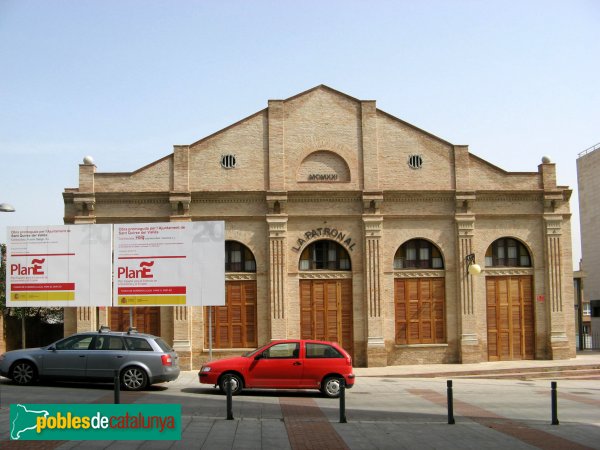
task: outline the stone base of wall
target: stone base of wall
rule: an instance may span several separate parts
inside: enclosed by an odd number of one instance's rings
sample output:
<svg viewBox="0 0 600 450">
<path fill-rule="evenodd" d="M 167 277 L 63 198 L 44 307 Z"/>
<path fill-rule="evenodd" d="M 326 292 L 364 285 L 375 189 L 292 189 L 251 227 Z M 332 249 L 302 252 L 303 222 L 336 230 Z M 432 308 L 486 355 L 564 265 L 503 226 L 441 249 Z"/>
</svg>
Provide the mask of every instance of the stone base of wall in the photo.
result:
<svg viewBox="0 0 600 450">
<path fill-rule="evenodd" d="M 366 367 L 384 367 L 388 365 L 388 357 L 386 349 L 382 339 L 380 343 L 378 339 L 377 342 L 369 342 L 367 345 L 367 355 Z"/>
<path fill-rule="evenodd" d="M 488 360 L 484 356 L 479 345 L 462 345 L 460 355 L 460 363 L 464 364 L 484 362 Z"/>
<path fill-rule="evenodd" d="M 551 346 L 551 356 L 550 354 L 552 360 L 561 360 L 575 358 L 576 356 L 576 352 L 574 348 L 563 343 L 552 343 Z"/>
<path fill-rule="evenodd" d="M 177 353 L 179 358 L 179 366 L 181 371 L 187 371 L 195 369 L 192 364 L 192 356 L 190 351 L 186 351 L 176 350 Z"/>
<path fill-rule="evenodd" d="M 458 361 L 455 355 L 450 349 L 448 345 L 434 345 L 412 346 L 399 346 L 393 345 L 389 350 L 389 365 L 407 365 L 430 364 L 436 364 L 457 363 Z"/>
<path fill-rule="evenodd" d="M 354 367 L 367 367 L 367 350 L 366 352 L 367 344 L 363 341 L 355 341 L 354 344 L 353 357 L 352 362 Z"/>
</svg>

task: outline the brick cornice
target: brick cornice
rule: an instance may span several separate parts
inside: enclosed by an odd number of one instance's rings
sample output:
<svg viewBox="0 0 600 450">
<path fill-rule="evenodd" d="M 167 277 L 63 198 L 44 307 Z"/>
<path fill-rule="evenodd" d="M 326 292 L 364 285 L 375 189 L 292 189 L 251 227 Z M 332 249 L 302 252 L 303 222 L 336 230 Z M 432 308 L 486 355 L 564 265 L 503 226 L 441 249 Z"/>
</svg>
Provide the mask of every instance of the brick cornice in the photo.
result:
<svg viewBox="0 0 600 450">
<path fill-rule="evenodd" d="M 233 273 L 225 273 L 225 280 L 228 281 L 252 281 L 257 279 L 257 274 L 253 272 L 237 272 Z"/>
<path fill-rule="evenodd" d="M 303 272 L 299 272 L 298 277 L 300 279 L 352 279 L 352 272 L 348 271 L 342 272 L 320 272 L 314 271 L 316 272 L 306 271 L 307 272 L 301 271 Z"/>
<path fill-rule="evenodd" d="M 525 201 L 540 202 L 544 196 L 543 192 L 538 192 L 477 192 L 477 202 L 502 201 Z"/>
<path fill-rule="evenodd" d="M 213 192 L 207 193 L 201 192 L 203 193 L 191 193 L 191 199 L 192 203 L 212 203 L 216 204 L 233 203 L 266 203 L 266 197 L 264 192 L 245 192 L 241 193 L 223 192 Z"/>
<path fill-rule="evenodd" d="M 135 192 L 133 193 L 96 193 L 95 196 L 96 204 L 125 204 L 132 203 L 136 204 L 143 203 L 162 203 L 169 204 L 169 192 Z"/>
<path fill-rule="evenodd" d="M 482 276 L 515 276 L 534 275 L 534 269 L 529 267 L 523 268 L 519 268 L 517 267 L 513 268 L 505 267 L 507 268 L 499 267 L 486 267 L 482 272 Z"/>
<path fill-rule="evenodd" d="M 423 192 L 408 191 L 404 192 L 384 192 L 384 202 L 411 203 L 419 203 L 428 201 L 433 202 L 450 202 L 454 203 L 455 199 L 455 195 L 454 192 Z"/>
<path fill-rule="evenodd" d="M 436 270 L 432 269 L 424 270 L 412 270 L 397 270 L 393 272 L 395 278 L 436 278 L 445 277 L 445 270 Z"/>
</svg>

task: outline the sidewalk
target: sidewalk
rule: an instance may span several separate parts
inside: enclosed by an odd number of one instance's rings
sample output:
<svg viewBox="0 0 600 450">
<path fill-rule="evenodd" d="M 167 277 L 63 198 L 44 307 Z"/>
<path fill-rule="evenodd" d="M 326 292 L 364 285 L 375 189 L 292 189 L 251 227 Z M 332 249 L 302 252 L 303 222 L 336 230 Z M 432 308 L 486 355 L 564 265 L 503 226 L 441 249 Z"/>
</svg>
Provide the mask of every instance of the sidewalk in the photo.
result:
<svg viewBox="0 0 600 450">
<path fill-rule="evenodd" d="M 446 374 L 466 375 L 486 372 L 490 374 L 506 370 L 518 372 L 529 369 L 581 368 L 590 367 L 600 369 L 600 353 L 589 352 L 567 361 L 519 361 L 473 364 L 455 364 L 356 368 L 357 383 L 346 395 L 346 423 L 340 423 L 340 401 L 323 398 L 313 391 L 247 391 L 244 395 L 233 397 L 233 420 L 225 420 L 222 396 L 216 396 L 219 408 L 190 408 L 182 403 L 185 424 L 180 442 L 174 443 L 173 448 L 228 449 L 312 449 L 323 450 L 342 449 L 363 450 L 386 449 L 534 449 L 581 449 L 600 448 L 600 394 L 595 383 L 590 381 L 574 381 L 577 390 L 563 390 L 559 393 L 564 419 L 559 426 L 551 425 L 549 384 L 546 380 L 524 384 L 514 380 L 455 380 L 454 425 L 448 425 Z M 202 390 L 197 384 L 197 375 L 195 371 L 185 373 L 180 380 L 187 387 L 181 390 L 193 394 Z M 145 443 L 138 448 L 166 448 L 157 443 Z M 584 391 L 584 386 L 595 386 L 585 395 L 570 394 Z M 490 395 L 490 385 L 493 393 L 503 391 L 502 395 Z M 586 409 L 594 413 L 580 415 Z M 123 443 L 120 447 L 109 448 L 130 448 Z"/>
<path fill-rule="evenodd" d="M 510 361 L 485 362 L 470 364 L 440 364 L 406 365 L 368 368 L 355 368 L 354 371 L 357 377 L 373 377 L 400 376 L 404 377 L 443 376 L 454 374 L 458 376 L 484 374 L 495 374 L 505 371 L 512 371 L 517 372 L 521 370 L 544 369 L 576 368 L 588 366 L 596 366 L 600 369 L 600 351 L 584 351 L 577 354 L 576 358 L 565 360 L 532 360 Z"/>
<path fill-rule="evenodd" d="M 600 392 L 598 381 L 581 380 L 576 374 L 558 382 L 559 425 L 551 425 L 550 382 L 546 379 L 498 379 L 464 378 L 484 373 L 490 377 L 508 370 L 513 374 L 532 369 L 537 373 L 558 368 L 572 375 L 573 370 L 600 369 L 600 353 L 585 352 L 567 361 L 521 361 L 468 364 L 455 364 L 356 368 L 357 379 L 354 387 L 346 392 L 346 423 L 340 423 L 340 400 L 323 398 L 317 391 L 300 391 L 248 390 L 233 399 L 233 420 L 226 420 L 226 397 L 211 387 L 199 384 L 196 371 L 184 371 L 178 380 L 141 393 L 122 392 L 121 402 L 143 404 L 180 404 L 182 409 L 182 433 L 180 441 L 32 441 L 24 442 L 6 441 L 7 417 L 2 419 L 2 448 L 47 450 L 54 449 L 141 449 L 197 449 L 210 450 L 233 449 L 316 449 L 320 450 L 429 449 L 600 449 Z M 41 398 L 48 402 L 111 403 L 111 389 L 83 390 L 76 387 L 41 387 L 26 394 L 13 384 L 2 384 L 3 402 L 33 403 Z M 449 424 L 446 379 L 454 379 L 453 424 Z"/>
</svg>

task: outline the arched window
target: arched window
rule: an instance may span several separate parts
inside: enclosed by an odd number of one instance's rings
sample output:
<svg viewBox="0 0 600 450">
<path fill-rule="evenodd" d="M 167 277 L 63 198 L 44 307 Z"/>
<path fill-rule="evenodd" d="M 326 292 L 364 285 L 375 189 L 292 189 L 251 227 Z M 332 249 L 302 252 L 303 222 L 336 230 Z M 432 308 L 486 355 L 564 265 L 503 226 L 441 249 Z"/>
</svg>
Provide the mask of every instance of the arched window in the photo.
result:
<svg viewBox="0 0 600 450">
<path fill-rule="evenodd" d="M 513 238 L 500 238 L 493 242 L 487 249 L 485 257 L 485 267 L 531 267 L 531 258 L 528 250 L 521 242 Z"/>
<path fill-rule="evenodd" d="M 299 270 L 351 270 L 351 264 L 349 254 L 341 245 L 336 242 L 328 240 L 322 240 L 313 243 L 303 250 L 299 263 Z"/>
<path fill-rule="evenodd" d="M 247 247 L 240 243 L 235 241 L 225 241 L 225 272 L 256 272 L 256 264 L 255 259 L 251 251 Z"/>
<path fill-rule="evenodd" d="M 404 243 L 398 250 L 394 258 L 394 270 L 409 269 L 444 269 L 443 259 L 441 253 L 437 247 L 429 241 L 422 239 L 413 239 Z"/>
</svg>

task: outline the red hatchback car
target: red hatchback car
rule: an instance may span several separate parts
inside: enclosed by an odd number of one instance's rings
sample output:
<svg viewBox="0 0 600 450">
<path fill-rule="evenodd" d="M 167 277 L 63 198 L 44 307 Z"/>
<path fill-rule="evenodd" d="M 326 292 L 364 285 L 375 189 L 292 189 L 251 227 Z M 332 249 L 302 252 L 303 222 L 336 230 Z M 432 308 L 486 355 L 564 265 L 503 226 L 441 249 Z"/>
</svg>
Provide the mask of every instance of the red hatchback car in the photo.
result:
<svg viewBox="0 0 600 450">
<path fill-rule="evenodd" d="M 242 356 L 212 361 L 204 364 L 198 374 L 200 383 L 218 386 L 225 393 L 227 379 L 231 377 L 232 394 L 238 394 L 245 388 L 309 389 L 319 389 L 325 396 L 334 398 L 339 396 L 342 380 L 347 388 L 352 388 L 354 384 L 354 377 L 351 357 L 343 348 L 332 342 L 309 340 L 283 340 L 272 342 Z"/>
</svg>

